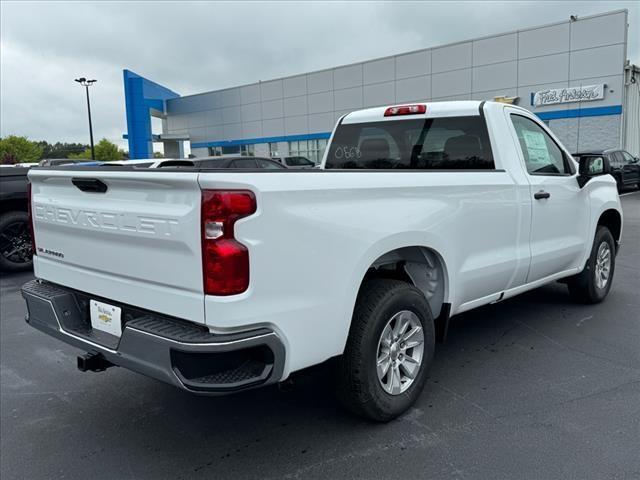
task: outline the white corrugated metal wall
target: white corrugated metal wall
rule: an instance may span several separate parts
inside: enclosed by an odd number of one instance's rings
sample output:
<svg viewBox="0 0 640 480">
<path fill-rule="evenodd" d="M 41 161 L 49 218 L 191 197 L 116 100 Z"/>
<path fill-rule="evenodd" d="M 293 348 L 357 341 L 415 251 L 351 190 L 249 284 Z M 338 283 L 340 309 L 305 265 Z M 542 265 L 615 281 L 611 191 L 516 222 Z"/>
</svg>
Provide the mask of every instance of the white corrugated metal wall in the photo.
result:
<svg viewBox="0 0 640 480">
<path fill-rule="evenodd" d="M 624 139 L 623 148 L 634 156 L 640 156 L 640 68 L 635 65 L 628 65 L 625 69 L 625 85 L 623 114 L 624 128 Z"/>
</svg>

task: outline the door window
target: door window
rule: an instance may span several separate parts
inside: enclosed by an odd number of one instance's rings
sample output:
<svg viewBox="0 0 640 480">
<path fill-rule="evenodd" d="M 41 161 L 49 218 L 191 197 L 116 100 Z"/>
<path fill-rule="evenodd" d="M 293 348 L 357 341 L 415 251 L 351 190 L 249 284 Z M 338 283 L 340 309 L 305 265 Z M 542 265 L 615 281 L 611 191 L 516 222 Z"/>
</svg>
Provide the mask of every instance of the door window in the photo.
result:
<svg viewBox="0 0 640 480">
<path fill-rule="evenodd" d="M 254 159 L 237 159 L 239 160 L 234 160 L 232 163 L 232 168 L 236 168 L 253 169 L 257 168 L 256 163 Z"/>
<path fill-rule="evenodd" d="M 627 164 L 634 164 L 636 163 L 636 159 L 629 154 L 628 152 L 624 151 L 620 153 L 621 154 L 624 160 L 624 163 Z"/>
<path fill-rule="evenodd" d="M 511 114 L 511 119 L 519 140 L 526 166 L 528 172 L 533 175 L 570 175 L 574 173 L 572 166 L 562 150 L 542 127 L 532 120 L 521 115 Z"/>
<path fill-rule="evenodd" d="M 619 166 L 623 166 L 624 162 L 625 164 L 622 154 L 619 152 L 614 152 L 609 155 L 613 159 L 614 165 Z"/>
<path fill-rule="evenodd" d="M 268 169 L 277 169 L 279 170 L 283 168 L 278 164 L 274 162 L 266 160 L 260 159 L 256 159 L 259 168 Z"/>
</svg>

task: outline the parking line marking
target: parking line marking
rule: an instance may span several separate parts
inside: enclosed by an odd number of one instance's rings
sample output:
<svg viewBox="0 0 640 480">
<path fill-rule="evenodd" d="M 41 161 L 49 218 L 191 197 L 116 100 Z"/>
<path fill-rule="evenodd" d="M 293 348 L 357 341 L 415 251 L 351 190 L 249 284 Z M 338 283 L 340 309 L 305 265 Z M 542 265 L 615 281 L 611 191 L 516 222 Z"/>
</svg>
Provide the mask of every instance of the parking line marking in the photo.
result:
<svg viewBox="0 0 640 480">
<path fill-rule="evenodd" d="M 636 191 L 634 192 L 630 192 L 622 194 L 619 194 L 619 197 L 627 196 L 628 195 L 640 193 L 640 191 Z"/>
<path fill-rule="evenodd" d="M 593 315 L 592 315 L 585 317 L 579 320 L 576 324 L 577 327 L 579 327 L 583 324 L 582 323 L 593 318 Z"/>
</svg>

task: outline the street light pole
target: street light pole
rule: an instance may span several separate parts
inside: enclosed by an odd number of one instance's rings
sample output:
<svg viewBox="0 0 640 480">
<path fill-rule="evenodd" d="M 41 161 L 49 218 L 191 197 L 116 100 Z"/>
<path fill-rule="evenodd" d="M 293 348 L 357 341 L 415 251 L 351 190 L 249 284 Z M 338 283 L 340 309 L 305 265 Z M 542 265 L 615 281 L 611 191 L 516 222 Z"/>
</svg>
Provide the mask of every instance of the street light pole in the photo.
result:
<svg viewBox="0 0 640 480">
<path fill-rule="evenodd" d="M 79 78 L 74 80 L 79 83 L 85 87 L 86 93 L 87 104 L 89 125 L 90 137 L 91 154 L 92 160 L 95 160 L 94 142 L 93 138 L 92 125 L 91 111 L 90 106 L 89 91 L 89 87 L 98 80 L 93 79 L 89 80 L 84 77 Z"/>
</svg>

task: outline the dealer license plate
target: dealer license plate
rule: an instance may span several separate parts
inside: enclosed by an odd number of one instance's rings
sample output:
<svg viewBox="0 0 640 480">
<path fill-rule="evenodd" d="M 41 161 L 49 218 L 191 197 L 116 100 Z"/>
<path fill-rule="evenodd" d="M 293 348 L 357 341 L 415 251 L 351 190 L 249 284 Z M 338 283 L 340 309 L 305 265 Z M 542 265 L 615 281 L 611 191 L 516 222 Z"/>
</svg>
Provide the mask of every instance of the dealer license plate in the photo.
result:
<svg viewBox="0 0 640 480">
<path fill-rule="evenodd" d="M 121 318 L 121 308 L 93 300 L 90 300 L 90 315 L 92 327 L 107 333 L 120 337 L 122 333 Z"/>
</svg>

